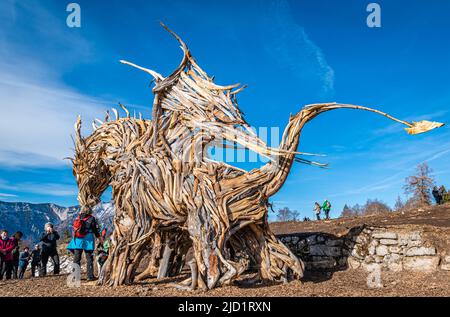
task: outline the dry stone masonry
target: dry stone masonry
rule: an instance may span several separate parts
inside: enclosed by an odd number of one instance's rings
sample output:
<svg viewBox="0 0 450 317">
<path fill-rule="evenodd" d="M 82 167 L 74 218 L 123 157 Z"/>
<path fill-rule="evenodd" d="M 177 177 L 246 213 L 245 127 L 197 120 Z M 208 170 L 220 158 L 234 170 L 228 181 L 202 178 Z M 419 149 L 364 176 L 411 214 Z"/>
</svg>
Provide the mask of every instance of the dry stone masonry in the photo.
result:
<svg viewBox="0 0 450 317">
<path fill-rule="evenodd" d="M 282 242 L 286 245 L 299 257 L 305 262 L 306 270 L 313 271 L 330 271 L 350 269 L 360 269 L 371 270 L 376 266 L 382 270 L 395 272 L 405 270 L 409 271 L 430 272 L 440 269 L 450 271 L 450 250 L 439 250 L 431 242 L 424 238 L 424 230 L 398 227 L 368 227 L 364 226 L 351 229 L 346 235 L 340 236 L 324 233 L 304 233 L 284 235 L 279 236 Z"/>
</svg>

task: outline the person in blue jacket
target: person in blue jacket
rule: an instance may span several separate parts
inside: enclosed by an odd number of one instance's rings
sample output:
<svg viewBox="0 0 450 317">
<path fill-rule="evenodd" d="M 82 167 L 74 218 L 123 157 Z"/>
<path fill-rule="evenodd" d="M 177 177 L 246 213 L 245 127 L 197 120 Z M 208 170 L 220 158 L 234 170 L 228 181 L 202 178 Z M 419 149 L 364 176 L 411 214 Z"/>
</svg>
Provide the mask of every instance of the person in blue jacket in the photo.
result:
<svg viewBox="0 0 450 317">
<path fill-rule="evenodd" d="M 74 256 L 73 263 L 80 266 L 82 254 L 84 251 L 87 265 L 87 280 L 91 281 L 95 280 L 93 262 L 93 253 L 95 249 L 95 239 L 97 238 L 101 244 L 102 240 L 98 226 L 97 221 L 92 214 L 92 210 L 87 207 L 83 207 L 73 223 L 73 227 L 74 231 L 72 239 L 67 247 L 68 250 L 73 253 Z"/>
<path fill-rule="evenodd" d="M 28 247 L 25 247 L 21 253 L 20 251 L 19 262 L 19 266 L 18 264 L 19 269 L 18 278 L 23 280 L 24 274 L 28 266 L 31 255 Z"/>
</svg>

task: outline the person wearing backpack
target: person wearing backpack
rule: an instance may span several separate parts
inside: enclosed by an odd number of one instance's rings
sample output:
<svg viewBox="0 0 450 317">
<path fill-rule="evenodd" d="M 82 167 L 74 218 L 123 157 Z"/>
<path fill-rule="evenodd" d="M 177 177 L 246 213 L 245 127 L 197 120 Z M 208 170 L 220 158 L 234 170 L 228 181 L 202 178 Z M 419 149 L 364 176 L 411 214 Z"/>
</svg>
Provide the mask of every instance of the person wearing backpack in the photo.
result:
<svg viewBox="0 0 450 317">
<path fill-rule="evenodd" d="M 95 249 L 95 241 L 96 237 L 100 243 L 104 243 L 101 237 L 96 219 L 92 214 L 92 209 L 83 206 L 73 223 L 73 237 L 67 248 L 74 256 L 73 263 L 81 267 L 81 260 L 82 254 L 84 251 L 87 267 L 87 281 L 95 281 L 93 261 L 93 253 Z"/>
<path fill-rule="evenodd" d="M 432 196 L 433 196 L 435 200 L 437 205 L 440 205 L 442 200 L 442 196 L 441 196 L 439 188 L 436 186 L 434 186 L 432 190 Z"/>
<path fill-rule="evenodd" d="M 321 220 L 320 217 L 321 209 L 322 209 L 321 205 L 317 202 L 315 202 L 314 207 L 314 211 L 316 215 L 317 220 L 319 221 Z"/>
<path fill-rule="evenodd" d="M 42 235 L 40 240 L 41 242 L 41 260 L 40 275 L 41 277 L 46 276 L 47 272 L 47 265 L 49 258 L 52 260 L 54 269 L 53 271 L 54 275 L 59 274 L 60 268 L 59 256 L 57 250 L 57 241 L 60 237 L 57 231 L 55 231 L 52 223 L 47 223 L 45 226 L 45 231 Z"/>
<path fill-rule="evenodd" d="M 322 206 L 323 212 L 324 210 L 326 220 L 327 220 L 331 219 L 329 218 L 329 214 L 331 209 L 331 203 L 326 199 L 323 204 Z"/>
</svg>

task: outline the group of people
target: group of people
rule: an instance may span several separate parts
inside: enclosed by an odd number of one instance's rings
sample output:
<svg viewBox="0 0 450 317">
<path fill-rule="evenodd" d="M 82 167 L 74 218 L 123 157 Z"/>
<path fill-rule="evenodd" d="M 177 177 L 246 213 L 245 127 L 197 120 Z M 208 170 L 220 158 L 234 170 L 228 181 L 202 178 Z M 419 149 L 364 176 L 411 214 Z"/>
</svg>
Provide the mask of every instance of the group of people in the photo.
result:
<svg viewBox="0 0 450 317">
<path fill-rule="evenodd" d="M 0 241 L 0 281 L 4 278 L 9 279 L 22 279 L 30 263 L 31 263 L 31 276 L 35 278 L 36 272 L 39 272 L 39 276 L 47 276 L 47 266 L 49 259 L 53 262 L 53 274 L 60 274 L 60 261 L 57 246 L 57 241 L 61 238 L 52 223 L 47 223 L 44 228 L 44 232 L 40 238 L 40 242 L 36 244 L 31 252 L 29 247 L 26 245 L 20 253 L 20 241 L 23 237 L 23 233 L 19 231 L 10 237 L 7 230 L 1 230 Z M 87 266 L 87 281 L 95 280 L 94 271 L 94 251 L 97 246 L 97 262 L 100 268 L 106 262 L 109 250 L 109 241 L 106 237 L 107 232 L 106 227 L 99 228 L 98 222 L 92 214 L 92 209 L 83 207 L 73 222 L 73 236 L 66 249 L 73 254 L 73 263 L 81 267 L 81 261 L 82 255 L 84 252 Z"/>
<path fill-rule="evenodd" d="M 446 189 L 443 185 L 439 187 L 438 186 L 434 186 L 432 190 L 432 194 L 435 200 L 437 205 L 440 205 L 446 202 L 446 198 L 449 199 L 447 198 L 449 197 L 445 197 L 449 195 Z"/>
<path fill-rule="evenodd" d="M 316 215 L 317 220 L 321 220 L 321 212 L 323 209 L 323 211 L 325 215 L 325 219 L 328 220 L 330 219 L 329 214 L 331 210 L 331 204 L 327 198 L 323 203 L 322 205 L 317 202 L 315 202 L 314 209 L 314 211 Z"/>
</svg>

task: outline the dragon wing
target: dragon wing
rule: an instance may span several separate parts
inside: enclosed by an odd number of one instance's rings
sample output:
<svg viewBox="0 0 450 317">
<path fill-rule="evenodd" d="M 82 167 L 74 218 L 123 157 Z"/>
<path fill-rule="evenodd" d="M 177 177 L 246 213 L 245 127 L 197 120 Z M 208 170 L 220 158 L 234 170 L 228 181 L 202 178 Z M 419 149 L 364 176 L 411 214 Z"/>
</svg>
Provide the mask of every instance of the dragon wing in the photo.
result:
<svg viewBox="0 0 450 317">
<path fill-rule="evenodd" d="M 239 84 L 221 86 L 214 83 L 214 78 L 207 75 L 196 62 L 187 46 L 177 34 L 161 23 L 163 27 L 177 39 L 183 52 L 183 57 L 181 63 L 171 75 L 165 77 L 154 71 L 123 60 L 121 63 L 137 68 L 151 75 L 154 79 L 155 85 L 152 91 L 155 95 L 152 112 L 153 131 L 158 131 L 161 123 L 169 116 L 177 117 L 170 121 L 194 131 L 202 130 L 203 137 L 212 140 L 224 140 L 237 143 L 244 147 L 272 160 L 274 156 L 288 154 L 280 149 L 269 147 L 262 139 L 257 136 L 245 119 L 237 103 L 236 95 L 246 87 Z M 308 153 L 289 152 L 289 154 L 300 154 L 313 155 Z M 223 142 L 216 142 L 216 145 L 226 144 Z M 172 123 L 171 128 L 176 128 Z M 155 143 L 157 137 L 155 132 Z"/>
</svg>

